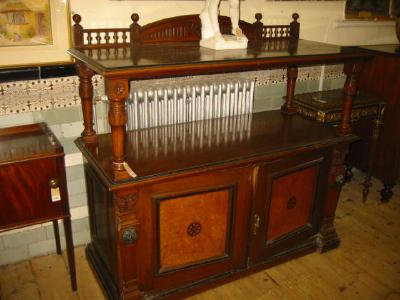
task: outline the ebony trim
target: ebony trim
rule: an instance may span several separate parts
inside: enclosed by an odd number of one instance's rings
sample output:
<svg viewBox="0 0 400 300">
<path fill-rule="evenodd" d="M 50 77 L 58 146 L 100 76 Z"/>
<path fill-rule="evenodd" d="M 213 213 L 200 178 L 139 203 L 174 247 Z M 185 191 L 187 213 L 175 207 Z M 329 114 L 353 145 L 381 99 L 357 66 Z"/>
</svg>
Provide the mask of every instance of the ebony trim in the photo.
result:
<svg viewBox="0 0 400 300">
<path fill-rule="evenodd" d="M 56 65 L 52 65 L 32 67 L 13 68 L 7 69 L 0 69 L 0 83 L 4 82 L 8 82 L 26 80 L 37 80 L 49 78 L 54 78 L 61 77 L 72 76 L 76 75 L 74 64 L 70 63 L 71 64 Z"/>
</svg>

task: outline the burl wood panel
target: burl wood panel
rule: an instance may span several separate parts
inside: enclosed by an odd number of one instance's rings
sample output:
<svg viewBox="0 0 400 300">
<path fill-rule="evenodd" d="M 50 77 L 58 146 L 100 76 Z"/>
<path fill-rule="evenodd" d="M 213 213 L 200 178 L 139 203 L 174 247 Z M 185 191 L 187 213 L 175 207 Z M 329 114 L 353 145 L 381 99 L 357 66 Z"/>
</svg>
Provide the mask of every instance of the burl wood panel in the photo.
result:
<svg viewBox="0 0 400 300">
<path fill-rule="evenodd" d="M 33 220 L 43 220 L 50 217 L 54 218 L 63 216 L 61 204 L 61 201 L 55 202 L 51 202 L 51 197 L 49 183 L 50 179 L 58 179 L 56 173 L 56 158 L 47 158 L 5 165 L 0 168 L 0 192 L 1 196 L 0 207 L 0 227 L 4 226 L 17 225 Z"/>
<path fill-rule="evenodd" d="M 312 206 L 315 195 L 315 186 L 318 169 L 314 166 L 278 178 L 274 180 L 272 185 L 271 202 L 269 212 L 269 217 L 267 235 L 267 240 L 269 241 L 274 240 L 296 229 L 300 228 L 310 222 L 312 211 Z"/>
<path fill-rule="evenodd" d="M 228 242 L 230 231 L 230 222 L 232 194 L 231 189 L 225 189 L 221 190 L 208 192 L 170 199 L 161 200 L 159 204 L 159 240 L 160 268 L 165 269 L 176 268 L 180 266 L 197 263 L 201 261 L 210 260 L 227 255 L 228 248 Z"/>
</svg>

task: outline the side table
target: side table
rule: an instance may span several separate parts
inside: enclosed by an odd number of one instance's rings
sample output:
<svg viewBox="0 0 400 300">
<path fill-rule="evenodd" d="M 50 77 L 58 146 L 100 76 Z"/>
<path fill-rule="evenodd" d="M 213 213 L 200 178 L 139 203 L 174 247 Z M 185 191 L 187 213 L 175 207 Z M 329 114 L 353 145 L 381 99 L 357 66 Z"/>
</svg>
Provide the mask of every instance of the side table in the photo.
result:
<svg viewBox="0 0 400 300">
<path fill-rule="evenodd" d="M 383 122 L 382 116 L 384 111 L 385 101 L 367 93 L 359 93 L 354 97 L 352 113 L 350 118 L 354 134 L 358 135 L 361 139 L 351 144 L 349 148 L 349 153 L 346 159 L 346 180 L 350 180 L 352 176 L 351 171 L 352 167 L 356 167 L 367 173 L 363 185 L 363 202 L 366 201 L 371 185 L 371 178 L 376 156 L 376 149 Z M 330 90 L 300 94 L 295 95 L 295 102 L 298 112 L 319 122 L 328 123 L 335 125 L 340 121 L 342 117 L 341 113 L 342 109 L 343 89 Z"/>
<path fill-rule="evenodd" d="M 0 231 L 8 230 L 41 223 L 52 221 L 54 229 L 57 253 L 61 254 L 58 220 L 63 219 L 69 268 L 72 290 L 77 290 L 74 252 L 68 198 L 63 148 L 57 139 L 45 123 L 33 124 L 0 129 L 0 192 L 1 196 L 0 205 Z"/>
</svg>

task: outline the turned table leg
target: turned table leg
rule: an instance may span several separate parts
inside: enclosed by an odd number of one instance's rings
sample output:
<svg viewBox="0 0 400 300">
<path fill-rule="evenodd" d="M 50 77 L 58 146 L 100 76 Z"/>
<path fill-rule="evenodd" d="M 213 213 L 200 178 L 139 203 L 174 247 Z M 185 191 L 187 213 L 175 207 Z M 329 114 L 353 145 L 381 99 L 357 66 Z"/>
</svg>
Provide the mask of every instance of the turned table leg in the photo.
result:
<svg viewBox="0 0 400 300">
<path fill-rule="evenodd" d="M 94 76 L 95 72 L 91 70 L 85 65 L 83 63 L 77 62 L 75 66 L 79 77 L 79 93 L 81 100 L 84 124 L 84 129 L 81 135 L 86 142 L 96 142 L 96 133 L 93 127 L 94 126 L 93 117 L 93 92 L 92 77 Z"/>
<path fill-rule="evenodd" d="M 66 244 L 68 263 L 70 275 L 71 286 L 73 291 L 76 291 L 77 289 L 76 271 L 75 266 L 75 259 L 73 241 L 72 233 L 71 222 L 70 216 L 63 218 L 64 229 L 65 233 Z"/>
<path fill-rule="evenodd" d="M 346 163 L 345 164 L 345 176 L 344 174 L 345 178 L 344 177 L 345 181 L 346 182 L 350 182 L 352 179 L 354 175 L 352 171 L 352 167 L 353 168 L 350 164 Z"/>
<path fill-rule="evenodd" d="M 346 81 L 344 87 L 344 96 L 342 114 L 341 122 L 337 129 L 337 133 L 340 135 L 347 135 L 352 133 L 352 129 L 350 125 L 351 113 L 352 111 L 353 99 L 357 92 L 358 87 L 357 84 L 358 78 L 361 71 L 361 63 L 358 62 L 354 63 L 348 63 L 344 65 L 344 72 L 346 75 Z"/>
<path fill-rule="evenodd" d="M 281 110 L 284 113 L 290 115 L 294 114 L 298 111 L 297 110 L 294 104 L 294 97 L 296 82 L 298 75 L 298 67 L 296 66 L 289 66 L 287 70 L 287 93 L 286 102 L 282 105 Z"/>
<path fill-rule="evenodd" d="M 129 94 L 129 81 L 126 79 L 106 79 L 106 89 L 108 94 L 109 102 L 109 114 L 108 116 L 111 129 L 113 148 L 113 167 L 114 171 L 124 171 L 125 147 L 125 128 L 126 122 L 125 101 Z"/>
<path fill-rule="evenodd" d="M 53 227 L 55 239 L 56 245 L 56 253 L 60 255 L 61 254 L 62 254 L 60 239 L 60 235 L 59 231 L 58 220 L 53 220 L 52 223 L 53 223 Z"/>
<path fill-rule="evenodd" d="M 365 202 L 368 196 L 370 189 L 372 185 L 371 180 L 372 175 L 372 171 L 374 167 L 374 163 L 375 159 L 377 145 L 379 137 L 383 123 L 382 118 L 382 109 L 380 109 L 372 131 L 371 141 L 371 145 L 368 162 L 367 170 L 367 174 L 365 179 L 363 183 L 363 202 Z"/>
</svg>

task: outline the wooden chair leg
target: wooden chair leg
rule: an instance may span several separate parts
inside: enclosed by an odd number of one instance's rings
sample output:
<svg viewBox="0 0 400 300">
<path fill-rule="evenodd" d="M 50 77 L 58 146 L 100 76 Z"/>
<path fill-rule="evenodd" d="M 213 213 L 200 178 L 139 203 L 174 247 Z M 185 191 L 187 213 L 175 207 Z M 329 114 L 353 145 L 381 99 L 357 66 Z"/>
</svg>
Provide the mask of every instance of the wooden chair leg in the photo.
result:
<svg viewBox="0 0 400 300">
<path fill-rule="evenodd" d="M 71 223 L 70 217 L 66 217 L 63 219 L 66 242 L 66 245 L 68 261 L 69 269 L 70 273 L 71 285 L 73 291 L 77 290 L 76 272 L 75 265 L 75 261 L 74 250 L 72 234 Z"/>
<path fill-rule="evenodd" d="M 61 255 L 62 251 L 61 250 L 60 236 L 59 231 L 58 220 L 53 220 L 53 226 L 55 239 L 56 245 L 56 251 L 58 255 Z"/>
</svg>

